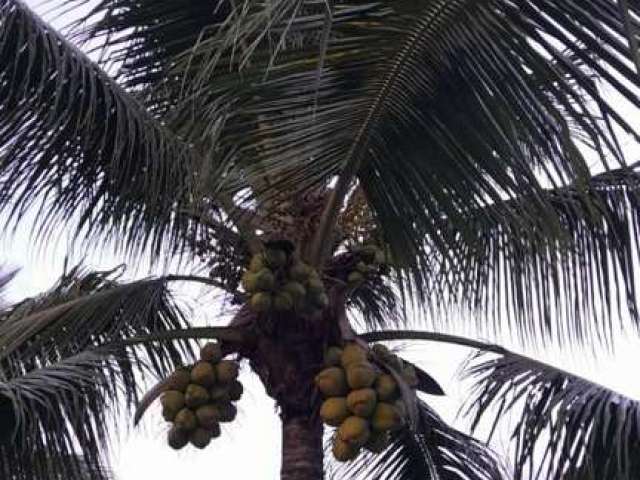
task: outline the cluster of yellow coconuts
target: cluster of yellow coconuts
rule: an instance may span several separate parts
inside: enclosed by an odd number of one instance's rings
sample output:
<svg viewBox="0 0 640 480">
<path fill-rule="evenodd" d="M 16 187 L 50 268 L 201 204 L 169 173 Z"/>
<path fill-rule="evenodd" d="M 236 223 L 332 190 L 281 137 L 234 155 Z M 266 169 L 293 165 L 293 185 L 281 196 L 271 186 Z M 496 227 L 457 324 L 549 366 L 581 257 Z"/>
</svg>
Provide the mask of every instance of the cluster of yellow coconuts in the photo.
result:
<svg viewBox="0 0 640 480">
<path fill-rule="evenodd" d="M 300 313 L 309 313 L 326 308 L 329 302 L 322 280 L 317 271 L 301 260 L 293 253 L 289 253 L 281 249 L 267 247 L 264 251 L 253 256 L 248 269 L 242 277 L 242 285 L 244 289 L 250 296 L 249 304 L 254 311 L 261 313 L 272 311 L 283 312 L 296 311 Z"/>
<path fill-rule="evenodd" d="M 363 245 L 352 249 L 357 259 L 354 269 L 350 272 L 347 278 L 348 285 L 355 288 L 361 285 L 366 279 L 370 275 L 379 273 L 381 267 L 387 264 L 386 256 L 383 250 L 374 245 Z"/>
<path fill-rule="evenodd" d="M 315 384 L 325 398 L 320 410 L 320 416 L 326 425 L 337 428 L 333 440 L 333 454 L 336 460 L 343 462 L 355 459 L 364 448 L 374 453 L 380 453 L 389 445 L 390 433 L 403 427 L 406 421 L 406 407 L 401 398 L 400 389 L 394 377 L 369 361 L 367 350 L 355 343 L 347 343 L 344 348 L 330 347 L 325 354 L 325 367 L 315 378 Z M 394 369 L 409 386 L 415 386 L 417 381 L 414 367 L 404 365 L 401 360 L 382 345 L 375 345 L 373 351 L 374 355 Z"/>
<path fill-rule="evenodd" d="M 178 450 L 190 443 L 197 448 L 202 449 L 209 445 L 212 439 L 220 435 L 220 423 L 234 421 L 238 410 L 233 402 L 238 401 L 243 394 L 243 386 L 237 379 L 240 365 L 235 361 L 223 359 L 223 353 L 218 343 L 210 342 L 200 350 L 200 361 L 191 366 L 178 369 L 165 381 L 165 390 L 161 396 L 162 414 L 165 420 L 172 423 L 167 439 L 169 446 Z"/>
</svg>

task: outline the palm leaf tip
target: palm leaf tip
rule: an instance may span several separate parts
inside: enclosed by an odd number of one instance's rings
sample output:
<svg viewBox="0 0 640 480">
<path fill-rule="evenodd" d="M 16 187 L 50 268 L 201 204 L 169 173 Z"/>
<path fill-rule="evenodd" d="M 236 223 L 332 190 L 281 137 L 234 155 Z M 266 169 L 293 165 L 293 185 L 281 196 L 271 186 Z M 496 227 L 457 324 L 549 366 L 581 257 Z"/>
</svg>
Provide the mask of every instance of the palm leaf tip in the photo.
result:
<svg viewBox="0 0 640 480">
<path fill-rule="evenodd" d="M 466 412 L 472 417 L 475 427 L 485 415 L 494 417 L 493 427 L 510 412 L 518 413 L 512 435 L 515 445 L 514 476 L 516 480 L 538 475 L 551 480 L 564 480 L 570 478 L 629 480 L 639 478 L 640 465 L 640 403 L 601 386 L 548 365 L 514 354 L 506 354 L 489 360 L 480 356 L 468 366 L 466 374 L 477 381 Z"/>
</svg>

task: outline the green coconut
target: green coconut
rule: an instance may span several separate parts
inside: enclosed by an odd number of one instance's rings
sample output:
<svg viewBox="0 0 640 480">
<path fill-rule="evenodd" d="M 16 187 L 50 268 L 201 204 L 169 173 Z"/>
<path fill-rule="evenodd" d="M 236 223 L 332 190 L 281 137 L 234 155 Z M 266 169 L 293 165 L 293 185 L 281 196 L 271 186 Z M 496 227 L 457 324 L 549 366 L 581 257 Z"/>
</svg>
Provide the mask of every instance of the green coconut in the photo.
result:
<svg viewBox="0 0 640 480">
<path fill-rule="evenodd" d="M 337 434 L 340 439 L 349 444 L 359 447 L 363 446 L 368 441 L 370 434 L 370 429 L 368 421 L 363 418 L 355 416 L 350 416 L 338 428 Z"/>
<path fill-rule="evenodd" d="M 196 384 L 200 385 L 206 388 L 211 386 L 216 383 L 216 374 L 214 366 L 210 363 L 205 361 L 200 361 L 195 364 L 191 371 L 191 381 Z"/>
<path fill-rule="evenodd" d="M 187 388 L 185 394 L 185 403 L 187 407 L 192 408 L 196 408 L 207 403 L 210 399 L 207 389 L 200 385 L 196 384 L 190 384 Z"/>
<path fill-rule="evenodd" d="M 264 258 L 262 254 L 257 254 L 252 257 L 252 258 L 250 262 L 249 269 L 251 272 L 256 273 L 260 271 L 265 267 L 265 263 Z"/>
<path fill-rule="evenodd" d="M 222 349 L 220 344 L 216 342 L 208 342 L 201 348 L 200 352 L 200 356 L 201 360 L 212 363 L 217 363 L 223 358 L 223 354 Z"/>
<path fill-rule="evenodd" d="M 307 284 L 307 290 L 309 294 L 313 295 L 321 293 L 324 293 L 324 284 L 320 278 L 318 277 L 312 277 L 314 278 L 310 278 Z"/>
<path fill-rule="evenodd" d="M 273 303 L 273 298 L 271 294 L 266 292 L 260 292 L 252 295 L 250 300 L 250 304 L 252 308 L 255 312 L 262 313 L 269 311 L 272 307 Z"/>
<path fill-rule="evenodd" d="M 371 421 L 372 428 L 376 431 L 391 431 L 399 429 L 403 426 L 403 418 L 399 410 L 394 405 L 383 402 L 379 402 L 374 411 Z"/>
<path fill-rule="evenodd" d="M 231 401 L 238 401 L 242 396 L 244 389 L 242 383 L 237 380 L 235 380 L 229 384 L 228 388 L 229 396 Z"/>
<path fill-rule="evenodd" d="M 350 411 L 355 415 L 361 417 L 366 418 L 372 415 L 376 406 L 376 392 L 370 388 L 365 388 L 351 391 L 347 397 L 347 405 Z"/>
<path fill-rule="evenodd" d="M 311 269 L 308 265 L 303 262 L 295 262 L 289 270 L 289 277 L 293 280 L 297 282 L 306 282 L 310 274 Z"/>
<path fill-rule="evenodd" d="M 292 297 L 294 301 L 298 301 L 301 299 L 305 298 L 307 292 L 304 286 L 300 283 L 296 281 L 289 281 L 282 287 L 282 291 L 288 293 Z"/>
<path fill-rule="evenodd" d="M 267 265 L 268 266 L 273 269 L 277 269 L 282 267 L 286 265 L 287 261 L 287 255 L 284 251 L 277 249 L 267 248 L 264 253 L 264 258 Z"/>
<path fill-rule="evenodd" d="M 197 419 L 198 425 L 204 428 L 209 429 L 214 429 L 217 425 L 219 421 L 219 410 L 215 405 L 211 404 L 207 404 L 202 406 L 195 410 L 195 414 Z"/>
<path fill-rule="evenodd" d="M 361 261 L 356 264 L 356 270 L 361 273 L 364 274 L 368 273 L 369 272 L 369 268 L 367 264 L 364 262 Z"/>
<path fill-rule="evenodd" d="M 250 271 L 246 271 L 242 276 L 241 280 L 241 284 L 246 293 L 254 293 L 257 289 L 257 274 Z"/>
<path fill-rule="evenodd" d="M 162 412 L 163 418 L 168 421 L 173 421 L 178 412 L 185 406 L 185 397 L 183 393 L 179 391 L 175 390 L 170 390 L 163 393 L 161 398 Z"/>
<path fill-rule="evenodd" d="M 256 289 L 263 291 L 272 291 L 275 287 L 276 284 L 275 277 L 270 269 L 265 268 L 256 273 Z"/>
<path fill-rule="evenodd" d="M 228 384 L 232 382 L 237 379 L 239 372 L 239 366 L 236 361 L 228 360 L 221 360 L 216 366 L 216 371 L 217 377 L 219 382 L 223 384 Z"/>
<path fill-rule="evenodd" d="M 190 374 L 190 370 L 185 368 L 181 368 L 172 373 L 167 379 L 165 383 L 165 388 L 168 390 L 174 390 L 184 392 L 189 384 L 191 380 Z"/>
<path fill-rule="evenodd" d="M 337 397 L 346 395 L 348 391 L 348 387 L 344 370 L 337 367 L 331 367 L 323 370 L 316 375 L 315 380 L 316 385 L 322 394 L 326 397 Z"/>
<path fill-rule="evenodd" d="M 333 440 L 332 448 L 332 452 L 336 460 L 340 462 L 345 462 L 350 461 L 356 458 L 360 452 L 360 448 L 358 446 L 350 444 L 342 440 L 336 436 Z"/>
<path fill-rule="evenodd" d="M 179 450 L 186 446 L 189 441 L 189 436 L 188 432 L 183 429 L 175 426 L 168 430 L 167 435 L 167 442 L 170 447 L 176 450 Z"/>
<path fill-rule="evenodd" d="M 324 357 L 324 364 L 326 367 L 339 366 L 341 365 L 342 349 L 338 347 L 333 346 L 328 348 L 325 352 Z"/>
<path fill-rule="evenodd" d="M 337 427 L 345 421 L 350 415 L 346 398 L 342 397 L 333 397 L 323 401 L 320 411 L 320 415 L 324 422 L 325 423 L 330 426 Z"/>
<path fill-rule="evenodd" d="M 289 293 L 284 291 L 279 291 L 281 292 L 276 293 L 274 297 L 273 305 L 275 310 L 282 312 L 291 311 L 294 306 L 294 301 L 292 297 Z"/>
<path fill-rule="evenodd" d="M 391 375 L 387 374 L 382 374 L 378 376 L 375 382 L 375 389 L 377 394 L 380 401 L 387 401 L 394 400 L 397 396 L 399 392 L 397 383 Z"/>
<path fill-rule="evenodd" d="M 184 408 L 179 411 L 174 420 L 174 425 L 179 428 L 187 432 L 192 430 L 196 428 L 198 423 L 197 418 L 192 410 L 188 408 Z"/>
<path fill-rule="evenodd" d="M 355 363 L 347 365 L 346 372 L 347 382 L 350 388 L 354 390 L 371 387 L 374 383 L 378 374 L 370 362 L 362 362 L 360 363 Z"/>
<path fill-rule="evenodd" d="M 376 355 L 375 356 L 383 360 L 385 360 L 392 357 L 393 353 L 386 346 L 382 344 L 374 344 L 371 348 L 372 352 Z"/>
<path fill-rule="evenodd" d="M 189 442 L 195 447 L 199 449 L 203 449 L 207 447 L 210 443 L 212 438 L 211 432 L 209 430 L 202 428 L 197 428 L 190 434 L 189 438 Z"/>
<path fill-rule="evenodd" d="M 324 309 L 328 307 L 329 303 L 329 298 L 327 294 L 323 292 L 324 293 L 318 293 L 314 294 L 311 298 L 313 305 L 321 309 Z"/>
</svg>

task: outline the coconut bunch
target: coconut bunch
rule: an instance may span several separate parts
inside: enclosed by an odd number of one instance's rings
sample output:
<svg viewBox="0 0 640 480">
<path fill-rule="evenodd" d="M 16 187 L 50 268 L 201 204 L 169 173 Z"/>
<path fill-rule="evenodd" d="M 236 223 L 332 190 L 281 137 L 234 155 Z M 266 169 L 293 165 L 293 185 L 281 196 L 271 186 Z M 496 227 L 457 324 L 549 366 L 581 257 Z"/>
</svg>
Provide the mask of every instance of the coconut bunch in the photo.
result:
<svg viewBox="0 0 640 480">
<path fill-rule="evenodd" d="M 354 288 L 360 286 L 366 280 L 368 276 L 379 274 L 383 268 L 387 265 L 386 256 L 385 252 L 377 246 L 368 244 L 356 247 L 352 251 L 355 257 L 355 263 L 354 267 L 349 274 L 347 278 L 348 285 Z"/>
<path fill-rule="evenodd" d="M 325 398 L 320 410 L 320 416 L 326 425 L 337 428 L 333 441 L 333 453 L 336 460 L 343 462 L 355 459 L 363 448 L 374 453 L 380 453 L 389 445 L 390 433 L 405 426 L 406 408 L 401 398 L 400 388 L 394 377 L 369 361 L 367 350 L 354 343 L 349 343 L 342 349 L 338 347 L 330 347 L 325 354 L 325 368 L 315 377 L 315 384 Z M 404 367 L 397 356 L 396 364 L 390 366 L 396 372 L 404 376 Z M 407 376 L 412 375 L 408 369 Z M 390 364 L 385 359 L 384 364 Z"/>
<path fill-rule="evenodd" d="M 180 449 L 190 443 L 197 448 L 202 449 L 220 435 L 220 423 L 234 421 L 238 410 L 234 404 L 243 394 L 243 386 L 238 380 L 239 366 L 236 361 L 224 360 L 220 344 L 211 342 L 205 345 L 200 352 L 200 361 L 191 366 L 178 369 L 167 379 L 165 391 L 161 397 L 162 413 L 165 420 L 172 423 L 168 436 L 168 444 L 175 449 Z"/>
<path fill-rule="evenodd" d="M 312 313 L 317 310 L 321 310 L 327 307 L 329 300 L 318 272 L 299 259 L 295 253 L 272 247 L 267 247 L 263 252 L 253 256 L 248 269 L 243 275 L 242 284 L 245 291 L 251 295 L 250 304 L 253 310 L 259 313 L 274 311 L 282 312 L 297 311 L 301 313 Z"/>
</svg>

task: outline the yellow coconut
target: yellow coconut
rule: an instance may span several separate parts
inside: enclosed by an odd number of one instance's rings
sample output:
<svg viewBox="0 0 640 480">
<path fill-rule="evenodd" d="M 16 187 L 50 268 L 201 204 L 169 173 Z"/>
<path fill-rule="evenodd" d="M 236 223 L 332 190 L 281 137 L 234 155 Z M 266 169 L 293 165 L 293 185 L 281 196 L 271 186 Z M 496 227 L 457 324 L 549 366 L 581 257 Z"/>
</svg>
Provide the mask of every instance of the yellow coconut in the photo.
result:
<svg viewBox="0 0 640 480">
<path fill-rule="evenodd" d="M 202 428 L 197 428 L 190 434 L 189 439 L 190 443 L 195 447 L 199 449 L 203 449 L 211 443 L 212 436 L 210 431 L 206 429 Z"/>
<path fill-rule="evenodd" d="M 216 371 L 217 377 L 219 382 L 223 384 L 228 384 L 232 382 L 237 379 L 239 372 L 239 366 L 237 362 L 230 360 L 221 360 L 216 366 Z"/>
<path fill-rule="evenodd" d="M 333 346 L 328 348 L 325 352 L 324 357 L 324 365 L 327 367 L 338 366 L 342 365 L 341 364 L 342 349 L 338 347 Z"/>
<path fill-rule="evenodd" d="M 189 369 L 181 368 L 172 373 L 167 379 L 165 383 L 166 390 L 174 390 L 184 392 L 189 384 L 191 380 L 190 373 Z"/>
<path fill-rule="evenodd" d="M 349 444 L 359 447 L 363 445 L 368 441 L 370 434 L 370 430 L 369 423 L 363 418 L 355 416 L 350 416 L 340 426 L 337 431 L 337 434 L 340 439 Z"/>
<path fill-rule="evenodd" d="M 220 343 L 215 342 L 209 342 L 202 347 L 200 351 L 200 356 L 201 360 L 212 363 L 217 363 L 223 358 L 223 354 Z"/>
<path fill-rule="evenodd" d="M 184 408 L 179 411 L 174 420 L 174 425 L 186 431 L 190 431 L 196 428 L 198 423 L 194 412 L 188 408 Z"/>
<path fill-rule="evenodd" d="M 185 395 L 185 403 L 187 407 L 192 408 L 196 408 L 207 403 L 210 399 L 209 393 L 203 386 L 196 384 L 190 384 L 187 388 Z"/>
<path fill-rule="evenodd" d="M 358 363 L 367 362 L 367 352 L 360 346 L 354 343 L 348 343 L 344 348 L 342 353 L 341 360 L 341 365 L 345 368 L 351 364 Z"/>
<path fill-rule="evenodd" d="M 397 430 L 403 426 L 403 419 L 399 410 L 394 405 L 383 402 L 379 402 L 376 407 L 371 420 L 371 425 L 374 431 L 382 431 Z"/>
<path fill-rule="evenodd" d="M 219 410 L 216 406 L 211 404 L 207 404 L 202 406 L 195 410 L 195 413 L 199 426 L 208 429 L 214 429 L 217 425 L 219 421 Z"/>
<path fill-rule="evenodd" d="M 370 388 L 365 388 L 363 389 L 355 390 L 351 391 L 347 397 L 347 405 L 349 409 L 354 415 L 365 418 L 369 417 L 373 414 L 376 404 L 376 392 Z"/>
<path fill-rule="evenodd" d="M 350 461 L 356 458 L 360 452 L 360 448 L 358 446 L 350 444 L 342 440 L 336 436 L 333 440 L 332 451 L 335 459 L 340 462 L 345 462 Z"/>
<path fill-rule="evenodd" d="M 216 373 L 214 367 L 211 363 L 204 361 L 200 361 L 195 364 L 191 371 L 191 382 L 200 385 L 204 387 L 210 387 L 216 383 Z"/>
<path fill-rule="evenodd" d="M 389 446 L 390 442 L 390 437 L 389 433 L 385 431 L 383 432 L 373 431 L 370 436 L 369 440 L 365 443 L 364 448 L 368 450 L 373 453 L 377 454 L 382 452 Z"/>
<path fill-rule="evenodd" d="M 275 285 L 275 278 L 271 270 L 267 268 L 264 268 L 257 273 L 256 280 L 256 289 L 264 291 L 270 291 L 274 289 Z"/>
<path fill-rule="evenodd" d="M 375 389 L 377 394 L 380 401 L 387 401 L 392 400 L 396 398 L 399 392 L 397 383 L 391 375 L 387 374 L 382 374 L 377 377 L 375 384 Z"/>
<path fill-rule="evenodd" d="M 241 280 L 241 284 L 246 293 L 254 293 L 257 289 L 257 274 L 250 271 L 246 271 L 242 276 Z"/>
<path fill-rule="evenodd" d="M 342 397 L 333 397 L 323 401 L 320 411 L 320 415 L 324 422 L 325 423 L 330 426 L 337 427 L 350 416 L 346 398 Z"/>
<path fill-rule="evenodd" d="M 266 292 L 260 292 L 252 295 L 250 300 L 250 304 L 252 308 L 255 312 L 262 313 L 269 311 L 272 307 L 273 303 L 273 298 L 271 294 Z"/>
<path fill-rule="evenodd" d="M 185 407 L 185 397 L 183 393 L 179 391 L 174 390 L 170 390 L 163 393 L 161 398 L 162 412 L 163 418 L 168 421 L 172 421 L 180 410 Z"/>
<path fill-rule="evenodd" d="M 261 254 L 257 254 L 252 257 L 252 258 L 250 262 L 249 269 L 251 272 L 256 273 L 260 271 L 264 268 L 265 264 L 263 255 Z"/>
<path fill-rule="evenodd" d="M 355 390 L 358 389 L 371 387 L 374 383 L 376 379 L 377 373 L 373 366 L 368 362 L 364 362 L 360 363 L 355 363 L 347 365 L 346 371 L 347 381 L 350 388 Z"/>
<path fill-rule="evenodd" d="M 229 396 L 231 401 L 238 401 L 241 397 L 244 391 L 242 383 L 237 380 L 234 380 L 228 387 Z"/>
<path fill-rule="evenodd" d="M 337 397 L 347 395 L 348 389 L 344 370 L 338 367 L 331 367 L 321 371 L 315 378 L 315 383 L 322 394 L 326 397 Z"/>
<path fill-rule="evenodd" d="M 189 440 L 189 436 L 188 432 L 183 429 L 179 427 L 174 426 L 168 431 L 167 436 L 167 442 L 170 447 L 176 450 L 179 450 L 186 446 Z"/>
</svg>

